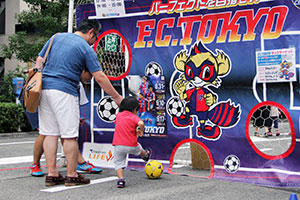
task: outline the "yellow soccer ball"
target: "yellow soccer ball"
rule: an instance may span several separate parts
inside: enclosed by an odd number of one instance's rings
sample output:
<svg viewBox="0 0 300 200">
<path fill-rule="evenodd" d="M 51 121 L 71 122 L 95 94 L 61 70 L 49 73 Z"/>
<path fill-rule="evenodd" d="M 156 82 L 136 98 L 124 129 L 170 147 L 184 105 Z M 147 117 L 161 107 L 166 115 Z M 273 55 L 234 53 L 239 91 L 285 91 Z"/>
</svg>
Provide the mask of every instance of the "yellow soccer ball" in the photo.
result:
<svg viewBox="0 0 300 200">
<path fill-rule="evenodd" d="M 156 179 L 160 177 L 162 175 L 163 171 L 163 165 L 159 162 L 156 160 L 151 160 L 153 161 L 148 161 L 145 166 L 145 174 L 146 174 L 148 178 L 152 179 Z"/>
</svg>

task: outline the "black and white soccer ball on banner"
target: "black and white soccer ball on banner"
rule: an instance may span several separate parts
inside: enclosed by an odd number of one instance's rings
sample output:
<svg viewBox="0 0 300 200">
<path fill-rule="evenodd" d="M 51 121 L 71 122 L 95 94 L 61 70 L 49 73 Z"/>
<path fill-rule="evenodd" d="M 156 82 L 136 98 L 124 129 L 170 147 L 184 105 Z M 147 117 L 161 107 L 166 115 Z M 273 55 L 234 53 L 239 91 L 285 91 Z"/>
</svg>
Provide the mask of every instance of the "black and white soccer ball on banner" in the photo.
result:
<svg viewBox="0 0 300 200">
<path fill-rule="evenodd" d="M 116 118 L 116 114 L 117 114 L 119 109 L 117 105 L 114 100 L 109 96 L 105 96 L 107 97 L 103 97 L 98 103 L 97 108 L 97 113 L 99 117 L 103 120 L 107 122 L 114 122 L 114 121 Z"/>
<path fill-rule="evenodd" d="M 178 98 L 180 97 L 173 97 L 170 99 L 169 100 L 167 104 L 167 112 L 172 116 L 179 117 L 183 114 L 184 110 L 184 106 L 183 102 Z"/>
<path fill-rule="evenodd" d="M 240 161 L 238 157 L 234 155 L 231 155 L 227 156 L 224 160 L 223 165 L 225 169 L 228 173 L 233 173 L 237 172 L 240 166 Z"/>
<path fill-rule="evenodd" d="M 163 75 L 161 66 L 157 63 L 155 62 L 151 62 L 148 64 L 147 65 L 145 69 L 145 75 L 148 76 L 154 75 L 155 76 L 159 76 Z"/>
</svg>

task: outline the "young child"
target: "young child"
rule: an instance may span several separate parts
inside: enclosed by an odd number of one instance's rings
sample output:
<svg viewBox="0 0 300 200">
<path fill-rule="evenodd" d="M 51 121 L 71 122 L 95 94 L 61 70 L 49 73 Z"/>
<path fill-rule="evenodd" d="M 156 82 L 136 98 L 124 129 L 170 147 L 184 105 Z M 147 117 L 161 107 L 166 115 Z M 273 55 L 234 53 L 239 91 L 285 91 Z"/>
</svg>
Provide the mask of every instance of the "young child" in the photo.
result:
<svg viewBox="0 0 300 200">
<path fill-rule="evenodd" d="M 115 131 L 112 144 L 114 147 L 114 159 L 115 169 L 117 173 L 119 179 L 117 183 L 117 187 L 121 188 L 125 187 L 124 169 L 126 166 L 126 159 L 128 154 L 139 155 L 143 158 L 144 161 L 148 161 L 151 155 L 151 149 L 146 149 L 144 150 L 137 140 L 137 136 L 143 136 L 145 126 L 144 123 L 137 115 L 139 108 L 139 103 L 135 97 L 130 96 L 123 99 L 120 106 L 119 112 L 116 117 L 115 124 Z M 138 127 L 139 131 L 136 131 Z"/>
</svg>

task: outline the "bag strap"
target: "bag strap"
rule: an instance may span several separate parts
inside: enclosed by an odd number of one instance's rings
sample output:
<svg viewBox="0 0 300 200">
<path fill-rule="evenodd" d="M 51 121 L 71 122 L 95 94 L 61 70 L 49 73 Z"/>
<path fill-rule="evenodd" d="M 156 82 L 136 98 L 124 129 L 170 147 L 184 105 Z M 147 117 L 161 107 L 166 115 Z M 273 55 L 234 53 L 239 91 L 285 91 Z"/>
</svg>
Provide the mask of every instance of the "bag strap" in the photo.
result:
<svg viewBox="0 0 300 200">
<path fill-rule="evenodd" d="M 45 54 L 42 61 L 42 67 L 43 69 L 47 60 L 47 57 L 49 53 L 53 43 L 54 38 L 57 33 L 54 35 L 53 36 L 51 39 Z"/>
<path fill-rule="evenodd" d="M 42 65 L 41 69 L 36 68 L 34 68 L 32 69 L 34 73 L 31 74 L 31 76 L 29 75 L 24 82 L 23 85 L 19 98 L 20 101 L 22 97 L 25 90 L 25 87 L 36 72 L 41 71 L 42 71 L 42 68 L 43 69 L 47 59 L 47 57 L 49 53 L 53 43 L 54 38 L 57 33 L 55 34 L 54 34 L 50 41 L 49 45 L 44 56 L 42 61 Z"/>
</svg>

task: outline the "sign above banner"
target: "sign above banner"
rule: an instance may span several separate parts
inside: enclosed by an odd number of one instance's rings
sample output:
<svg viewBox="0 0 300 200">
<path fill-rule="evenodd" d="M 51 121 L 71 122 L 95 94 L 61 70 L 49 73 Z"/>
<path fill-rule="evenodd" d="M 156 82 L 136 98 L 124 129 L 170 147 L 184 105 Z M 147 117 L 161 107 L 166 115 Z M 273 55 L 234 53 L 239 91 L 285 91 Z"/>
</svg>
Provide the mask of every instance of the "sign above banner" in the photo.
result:
<svg viewBox="0 0 300 200">
<path fill-rule="evenodd" d="M 124 1 L 122 0 L 94 0 L 95 4 L 96 12 L 96 16 L 102 18 L 108 18 L 124 16 L 125 14 L 125 10 Z"/>
<path fill-rule="evenodd" d="M 285 82 L 296 81 L 295 52 L 295 48 L 291 48 L 289 49 L 282 49 L 256 52 L 257 70 L 258 82 L 260 83 L 281 82 Z"/>
</svg>

